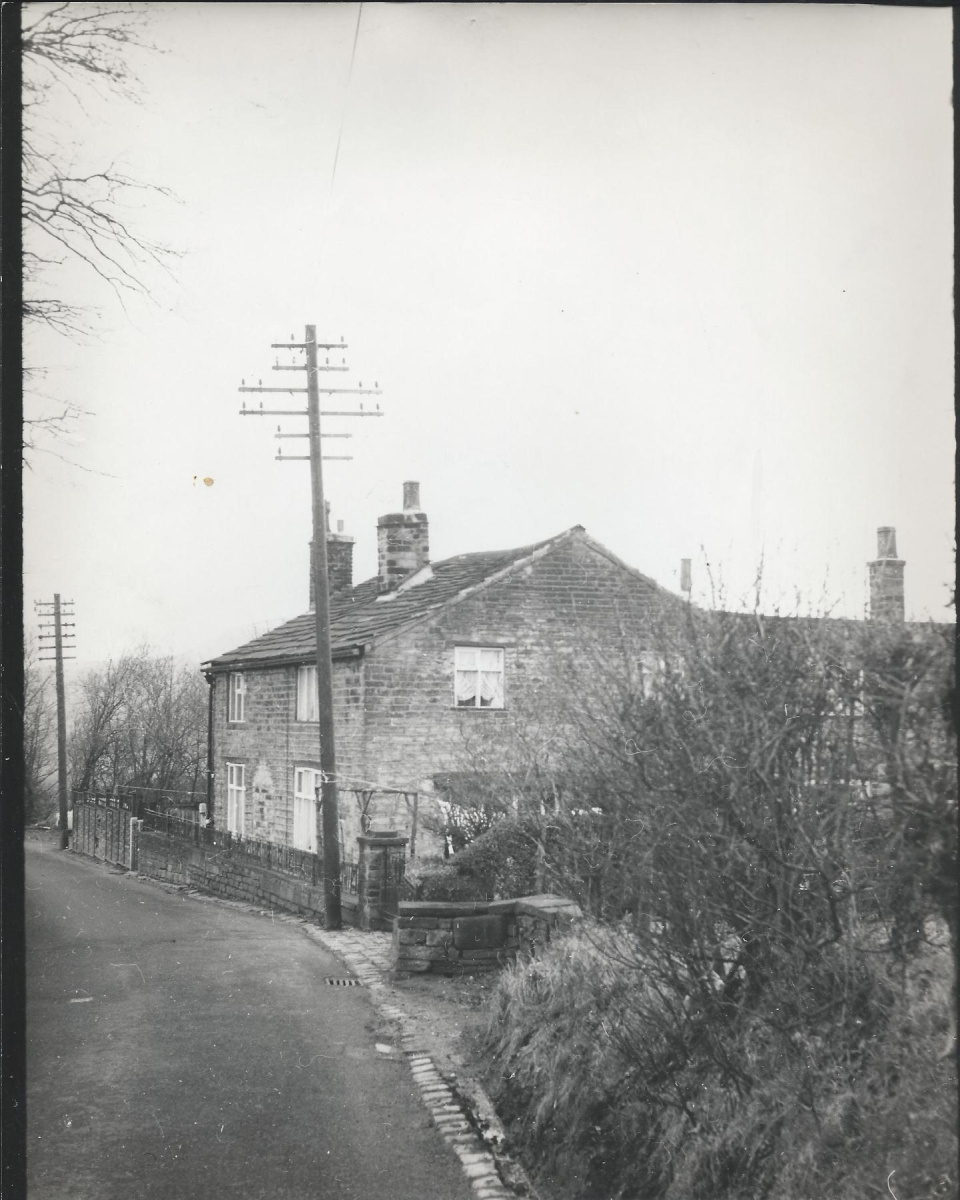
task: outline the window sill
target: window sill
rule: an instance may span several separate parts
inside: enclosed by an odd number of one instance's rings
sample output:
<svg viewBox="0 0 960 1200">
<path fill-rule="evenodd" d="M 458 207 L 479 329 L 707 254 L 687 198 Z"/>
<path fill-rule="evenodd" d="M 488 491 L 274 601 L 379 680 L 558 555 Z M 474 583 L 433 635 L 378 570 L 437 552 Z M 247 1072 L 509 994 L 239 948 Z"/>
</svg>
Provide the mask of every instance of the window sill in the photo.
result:
<svg viewBox="0 0 960 1200">
<path fill-rule="evenodd" d="M 454 705 L 452 711 L 462 713 L 493 714 L 506 715 L 509 710 L 504 707 L 497 708 L 487 707 L 466 706 Z"/>
</svg>

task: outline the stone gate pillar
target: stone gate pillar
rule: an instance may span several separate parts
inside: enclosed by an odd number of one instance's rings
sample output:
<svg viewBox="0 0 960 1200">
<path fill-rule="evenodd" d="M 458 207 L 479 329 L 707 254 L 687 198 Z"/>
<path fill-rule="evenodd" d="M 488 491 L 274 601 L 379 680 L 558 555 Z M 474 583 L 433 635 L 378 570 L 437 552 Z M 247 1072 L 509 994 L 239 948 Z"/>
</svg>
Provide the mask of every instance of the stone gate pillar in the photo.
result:
<svg viewBox="0 0 960 1200">
<path fill-rule="evenodd" d="M 373 832 L 358 836 L 358 921 L 360 930 L 374 930 L 391 931 L 399 902 L 399 884 L 403 874 L 408 838 L 393 831 Z"/>
</svg>

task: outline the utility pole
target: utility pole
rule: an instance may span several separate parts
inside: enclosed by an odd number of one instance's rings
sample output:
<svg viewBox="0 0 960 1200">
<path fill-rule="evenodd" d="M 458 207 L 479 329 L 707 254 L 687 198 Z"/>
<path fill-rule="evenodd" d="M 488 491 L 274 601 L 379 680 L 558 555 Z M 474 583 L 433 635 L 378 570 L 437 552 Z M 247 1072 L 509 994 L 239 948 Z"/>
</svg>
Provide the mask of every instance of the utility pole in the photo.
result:
<svg viewBox="0 0 960 1200">
<path fill-rule="evenodd" d="M 383 416 L 377 404 L 375 411 L 364 411 L 362 401 L 358 411 L 320 411 L 320 394 L 380 395 L 378 385 L 364 389 L 361 381 L 359 388 L 319 388 L 319 371 L 347 370 L 346 364 L 331 365 L 328 356 L 322 366 L 318 361 L 318 349 L 331 350 L 346 349 L 346 343 L 317 343 L 315 326 L 307 325 L 303 343 L 272 343 L 271 348 L 299 351 L 305 355 L 305 363 L 281 364 L 276 360 L 273 370 L 305 370 L 307 375 L 307 388 L 276 388 L 247 386 L 243 379 L 239 392 L 306 394 L 307 410 L 264 410 L 261 402 L 258 410 L 247 410 L 245 401 L 240 415 L 308 416 L 308 433 L 283 434 L 278 426 L 276 438 L 306 437 L 309 445 L 309 455 L 278 455 L 278 461 L 309 461 L 311 470 L 311 506 L 314 549 L 312 567 L 314 579 L 316 637 L 316 665 L 321 775 L 321 793 L 319 798 L 318 831 L 323 848 L 325 927 L 330 930 L 341 929 L 341 861 L 339 837 L 339 810 L 334 729 L 326 518 L 322 466 L 325 458 L 349 460 L 351 456 L 324 456 L 321 450 L 323 437 L 349 437 L 349 434 L 322 434 L 321 416 Z"/>
<path fill-rule="evenodd" d="M 56 678 L 58 766 L 59 824 L 60 831 L 59 848 L 65 851 L 68 847 L 68 821 L 65 694 L 63 663 L 66 657 L 72 659 L 75 655 L 64 655 L 64 649 L 75 649 L 74 634 L 64 632 L 75 627 L 75 622 L 65 622 L 62 617 L 73 617 L 72 601 L 61 602 L 60 594 L 56 593 L 53 602 L 35 602 L 35 608 L 42 617 L 52 617 L 53 621 L 40 625 L 41 629 L 54 628 L 53 634 L 40 633 L 41 650 L 54 650 L 53 657 L 40 655 L 40 661 L 54 661 Z M 42 643 L 53 640 L 53 647 Z M 69 606 L 70 611 L 65 611 L 63 605 Z"/>
</svg>

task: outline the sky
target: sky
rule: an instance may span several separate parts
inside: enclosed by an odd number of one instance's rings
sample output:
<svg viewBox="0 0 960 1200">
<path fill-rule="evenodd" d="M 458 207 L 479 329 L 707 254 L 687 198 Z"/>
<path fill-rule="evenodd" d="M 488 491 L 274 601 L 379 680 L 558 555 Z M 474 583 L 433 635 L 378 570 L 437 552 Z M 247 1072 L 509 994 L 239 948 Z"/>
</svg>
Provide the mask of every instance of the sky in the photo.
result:
<svg viewBox="0 0 960 1200">
<path fill-rule="evenodd" d="M 276 463 L 274 432 L 306 429 L 301 418 L 241 418 L 240 379 L 277 386 L 271 342 L 299 339 L 311 323 L 322 340 L 346 340 L 349 370 L 332 385 L 380 384 L 382 420 L 327 420 L 353 461 L 326 463 L 324 480 L 333 515 L 355 539 L 355 581 L 376 573 L 376 517 L 400 509 L 404 480 L 419 480 L 433 558 L 537 542 L 578 524 L 630 565 L 677 591 L 681 557 L 693 558 L 694 599 L 709 602 L 712 576 L 731 605 L 749 595 L 762 562 L 764 604 L 863 615 L 878 525 L 896 526 L 910 618 L 949 620 L 954 568 L 953 221 L 951 10 L 829 5 L 152 4 L 148 5 L 153 51 L 130 51 L 141 99 L 51 92 L 43 115 L 81 168 L 111 164 L 176 196 L 137 193 L 128 213 L 134 227 L 180 252 L 171 272 L 147 271 L 148 298 L 120 305 L 75 263 L 57 270 L 59 294 L 98 308 L 96 336 L 77 341 L 30 333 L 25 355 L 48 368 L 44 388 L 89 410 L 70 437 L 32 454 L 24 479 L 26 641 L 37 632 L 32 602 L 59 593 L 75 602 L 78 671 L 141 644 L 200 663 L 307 609 L 310 500 L 307 462 Z"/>
</svg>

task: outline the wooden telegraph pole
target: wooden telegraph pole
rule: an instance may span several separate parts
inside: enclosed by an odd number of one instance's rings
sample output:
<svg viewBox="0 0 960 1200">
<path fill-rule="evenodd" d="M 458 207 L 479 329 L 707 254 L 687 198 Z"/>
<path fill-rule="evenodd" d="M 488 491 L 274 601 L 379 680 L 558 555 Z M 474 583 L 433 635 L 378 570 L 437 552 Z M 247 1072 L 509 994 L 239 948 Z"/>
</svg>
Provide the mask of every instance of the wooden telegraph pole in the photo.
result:
<svg viewBox="0 0 960 1200">
<path fill-rule="evenodd" d="M 306 393 L 307 410 L 263 410 L 248 410 L 245 403 L 240 415 L 308 416 L 308 433 L 284 434 L 278 429 L 276 438 L 305 437 L 309 439 L 309 455 L 276 455 L 280 461 L 309 461 L 311 469 L 311 503 L 314 550 L 312 564 L 315 600 L 316 651 L 321 779 L 320 809 L 318 823 L 323 849 L 325 928 L 332 930 L 341 929 L 341 861 L 339 835 L 339 806 L 337 782 L 333 701 L 328 572 L 326 539 L 327 535 L 322 463 L 325 458 L 348 459 L 352 456 L 326 456 L 321 453 L 322 437 L 349 437 L 349 434 L 322 434 L 321 416 L 382 416 L 378 404 L 374 411 L 364 411 L 362 402 L 357 412 L 320 412 L 320 394 L 380 395 L 379 388 L 335 388 L 320 388 L 318 377 L 321 370 L 347 370 L 346 365 L 331 366 L 328 358 L 322 366 L 318 362 L 318 349 L 333 350 L 346 349 L 346 343 L 317 343 L 315 326 L 307 325 L 303 343 L 273 343 L 270 348 L 299 351 L 305 354 L 304 364 L 275 364 L 273 370 L 306 370 L 307 388 L 247 387 L 244 380 L 239 391 L 247 393 Z"/>
<path fill-rule="evenodd" d="M 311 485 L 312 523 L 314 550 L 312 567 L 314 578 L 318 700 L 321 776 L 321 804 L 325 910 L 328 929 L 341 929 L 341 861 L 339 839 L 339 802 L 337 782 L 333 714 L 332 661 L 330 632 L 326 513 L 323 488 L 316 329 L 309 324 L 305 329 L 305 342 Z"/>
<path fill-rule="evenodd" d="M 43 617 L 53 617 L 52 623 L 42 624 L 41 628 L 54 628 L 53 634 L 40 634 L 41 650 L 50 650 L 50 645 L 44 646 L 42 642 L 53 640 L 54 656 L 40 656 L 40 661 L 55 661 L 57 710 L 59 829 L 59 848 L 65 851 L 68 847 L 68 817 L 65 692 L 63 663 L 65 658 L 72 658 L 76 656 L 64 655 L 64 649 L 75 648 L 74 634 L 63 632 L 75 627 L 75 623 L 62 621 L 62 617 L 74 615 L 72 611 L 64 611 L 59 592 L 52 602 L 36 602 L 35 607 Z M 72 607 L 72 601 L 63 603 Z"/>
</svg>

